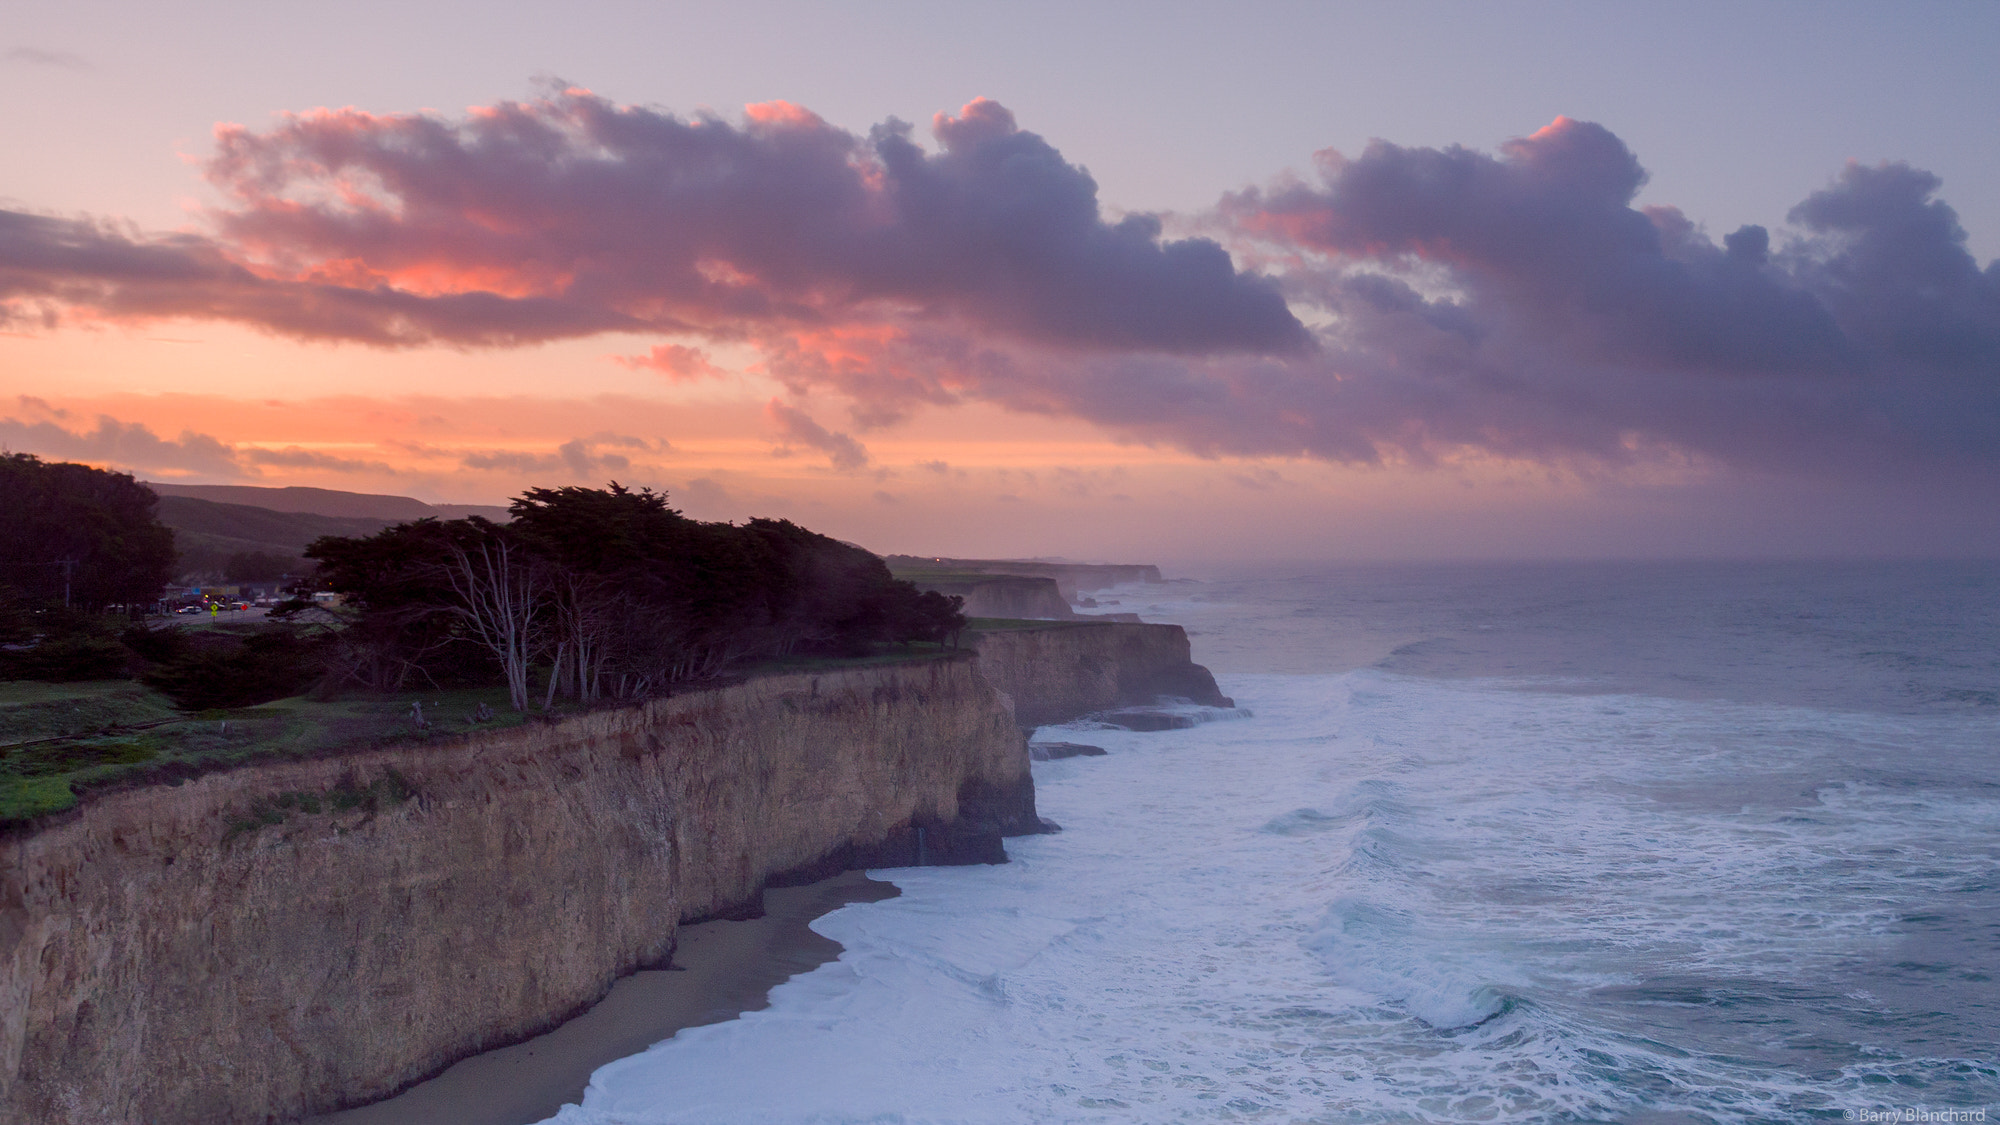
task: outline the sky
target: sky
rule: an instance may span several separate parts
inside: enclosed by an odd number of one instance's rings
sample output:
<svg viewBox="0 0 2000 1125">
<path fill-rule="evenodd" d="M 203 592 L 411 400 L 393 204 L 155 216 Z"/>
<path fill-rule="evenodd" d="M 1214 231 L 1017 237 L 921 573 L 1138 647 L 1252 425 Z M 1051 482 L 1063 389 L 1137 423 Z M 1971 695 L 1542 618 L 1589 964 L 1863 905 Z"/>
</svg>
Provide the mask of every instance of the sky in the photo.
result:
<svg viewBox="0 0 2000 1125">
<path fill-rule="evenodd" d="M 783 516 L 883 552 L 1159 560 L 2000 555 L 2000 98 L 2000 6 L 1989 4 L 569 4 L 150 5 L 83 1 L 11 11 L 0 32 L 0 361 L 0 446 L 170 481 L 315 486 L 493 504 L 535 484 L 645 484 L 699 519 Z"/>
</svg>

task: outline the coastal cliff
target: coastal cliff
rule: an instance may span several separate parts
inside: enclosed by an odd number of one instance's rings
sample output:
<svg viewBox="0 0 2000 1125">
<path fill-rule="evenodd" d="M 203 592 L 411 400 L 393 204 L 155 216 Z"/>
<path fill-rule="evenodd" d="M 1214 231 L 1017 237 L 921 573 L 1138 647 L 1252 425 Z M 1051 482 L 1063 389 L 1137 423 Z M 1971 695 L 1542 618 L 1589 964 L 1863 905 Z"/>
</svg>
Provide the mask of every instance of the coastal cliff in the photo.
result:
<svg viewBox="0 0 2000 1125">
<path fill-rule="evenodd" d="M 918 589 L 964 598 L 963 612 L 970 617 L 1053 620 L 1073 619 L 1076 615 L 1055 579 L 1048 577 L 990 575 L 950 578 L 912 578 Z"/>
<path fill-rule="evenodd" d="M 970 660 L 939 661 L 770 678 L 448 743 L 246 768 L 167 786 L 103 795 L 60 824 L 0 843 L 0 1119 L 11 1125 L 276 1121 L 381 1097 L 463 1056 L 537 1032 L 595 1000 L 621 974 L 666 960 L 679 921 L 727 911 L 751 899 L 768 877 L 812 865 L 843 849 L 895 849 L 912 825 L 949 829 L 961 816 L 961 794 L 979 798 L 995 821 L 1033 817 L 1026 745 L 1008 710 Z M 254 816 L 293 794 L 279 824 Z"/>
<path fill-rule="evenodd" d="M 1069 623 L 981 635 L 975 657 L 779 675 L 513 729 L 316 760 L 258 764 L 164 786 L 101 794 L 32 833 L 0 838 L 0 1125 L 96 1125 L 100 1122 L 223 1125 L 289 1120 L 386 1096 L 460 1058 L 534 1034 L 589 1006 L 621 975 L 668 959 L 679 923 L 745 908 L 771 878 L 939 860 L 1002 861 L 998 836 L 1039 830 L 1023 727 L 1167 694 L 1226 704 L 1177 625 Z"/>
<path fill-rule="evenodd" d="M 983 632 L 974 643 L 983 673 L 1012 700 L 1016 720 L 1025 728 L 1066 721 L 1094 711 L 1151 702 L 1158 696 L 1173 696 L 1212 706 L 1234 706 L 1220 691 L 1210 671 L 1192 662 L 1189 640 L 1181 626 L 1167 624 L 1077 622 L 1038 628 Z"/>
</svg>

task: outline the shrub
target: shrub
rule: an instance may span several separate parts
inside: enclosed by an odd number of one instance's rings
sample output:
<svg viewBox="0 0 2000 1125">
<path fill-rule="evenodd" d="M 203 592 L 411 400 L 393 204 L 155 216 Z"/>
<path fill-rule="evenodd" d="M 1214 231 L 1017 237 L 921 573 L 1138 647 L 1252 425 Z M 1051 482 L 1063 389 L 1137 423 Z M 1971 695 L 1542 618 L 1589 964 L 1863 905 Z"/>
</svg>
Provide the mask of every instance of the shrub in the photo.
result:
<svg viewBox="0 0 2000 1125">
<path fill-rule="evenodd" d="M 58 682 L 73 682 L 125 678 L 132 653 L 117 641 L 102 637 L 82 635 L 42 641 L 31 648 L 7 654 L 0 671 L 6 678 Z"/>
<path fill-rule="evenodd" d="M 320 647 L 287 630 L 272 630 L 241 638 L 205 638 L 203 643 L 148 671 L 142 678 L 145 683 L 168 696 L 180 709 L 193 711 L 249 706 L 302 693 L 325 669 Z"/>
<path fill-rule="evenodd" d="M 134 624 L 121 632 L 120 639 L 125 646 L 148 661 L 162 663 L 170 661 L 186 653 L 189 647 L 186 630 L 172 625 L 152 629 L 142 624 Z"/>
</svg>

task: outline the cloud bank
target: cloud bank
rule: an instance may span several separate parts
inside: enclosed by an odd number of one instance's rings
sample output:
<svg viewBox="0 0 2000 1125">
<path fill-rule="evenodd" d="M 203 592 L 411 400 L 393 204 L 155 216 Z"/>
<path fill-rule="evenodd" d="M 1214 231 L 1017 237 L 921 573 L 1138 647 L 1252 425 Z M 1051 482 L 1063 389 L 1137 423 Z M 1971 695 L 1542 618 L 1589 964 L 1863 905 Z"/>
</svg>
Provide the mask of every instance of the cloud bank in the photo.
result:
<svg viewBox="0 0 2000 1125">
<path fill-rule="evenodd" d="M 184 428 L 177 437 L 163 437 L 145 422 L 130 422 L 99 412 L 87 420 L 32 396 L 17 396 L 15 409 L 0 417 L 0 450 L 30 451 L 45 457 L 113 466 L 145 477 L 192 478 L 238 482 L 265 479 L 267 469 L 287 477 L 300 470 L 320 476 L 404 478 L 434 475 L 443 461 L 443 470 L 553 477 L 567 481 L 595 482 L 636 468 L 632 455 L 663 455 L 673 450 L 669 442 L 604 431 L 538 448 L 440 448 L 386 440 L 376 448 L 398 460 L 344 456 L 294 445 L 276 448 L 228 442 L 206 433 Z"/>
<path fill-rule="evenodd" d="M 1319 153 L 1313 173 L 1230 194 L 1188 224 L 1209 237 L 1170 239 L 1155 216 L 1106 217 L 1089 174 L 985 98 L 932 120 L 930 150 L 894 119 L 858 136 L 784 102 L 749 107 L 740 123 L 624 106 L 572 89 L 446 117 L 324 111 L 288 116 L 269 131 L 224 127 L 207 174 L 229 201 L 200 233 L 153 235 L 80 219 L 0 211 L 0 328 L 174 317 L 239 321 L 289 336 L 390 346 L 503 347 L 614 331 L 750 346 L 794 392 L 845 395 L 862 431 L 928 405 L 977 400 L 1092 421 L 1123 437 L 1209 454 L 1422 464 L 1469 455 L 1601 467 L 1680 461 L 1807 474 L 2000 473 L 2000 265 L 1977 263 L 1935 176 L 1901 164 L 1850 166 L 1772 229 L 1749 225 L 1715 240 L 1675 208 L 1634 206 L 1646 171 L 1609 129 L 1565 118 L 1490 152 L 1371 143 L 1359 156 Z M 843 469 L 868 463 L 859 442 L 780 402 L 767 412 L 786 445 L 818 449 Z M 624 362 L 675 379 L 726 377 L 699 347 L 667 342 Z M 610 466 L 619 454 L 581 448 L 563 461 Z"/>
<path fill-rule="evenodd" d="M 393 345 L 509 345 L 615 330 L 652 330 L 740 337 L 771 325 L 813 325 L 886 317 L 958 321 L 979 330 L 1072 347 L 1199 353 L 1307 348 L 1310 340 L 1271 281 L 1237 271 L 1226 251 L 1209 239 L 1162 240 L 1159 220 L 1139 215 L 1108 223 L 1100 213 L 1094 181 L 996 103 L 981 99 L 932 123 L 938 152 L 926 153 L 894 119 L 861 138 L 784 102 L 750 107 L 742 125 L 614 104 L 574 89 L 536 101 L 484 107 L 462 120 L 341 110 L 290 116 L 268 133 L 224 126 L 207 175 L 232 203 L 212 216 L 214 235 L 143 239 L 102 224 L 0 212 L 0 299 L 16 321 L 74 311 L 110 317 L 185 316 L 239 320 L 293 336 Z"/>
</svg>

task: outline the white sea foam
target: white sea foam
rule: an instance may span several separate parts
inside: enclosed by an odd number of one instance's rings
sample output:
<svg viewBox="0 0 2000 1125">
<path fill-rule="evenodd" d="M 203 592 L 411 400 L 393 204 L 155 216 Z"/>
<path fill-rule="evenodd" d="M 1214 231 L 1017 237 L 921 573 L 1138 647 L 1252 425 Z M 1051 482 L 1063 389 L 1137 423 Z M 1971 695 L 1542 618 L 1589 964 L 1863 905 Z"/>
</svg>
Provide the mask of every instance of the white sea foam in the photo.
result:
<svg viewBox="0 0 2000 1125">
<path fill-rule="evenodd" d="M 1645 1112 L 1713 1120 L 1786 1120 L 1884 1104 L 1876 1092 L 1891 1082 L 1901 1104 L 1982 1104 L 2000 1097 L 1991 1043 L 2000 1012 L 1946 1009 L 1991 994 L 2000 786 L 1986 779 L 2000 732 L 1993 715 L 1891 714 L 1617 692 L 1594 680 L 1588 693 L 1532 675 L 1447 680 L 1368 669 L 1341 673 L 1224 676 L 1224 685 L 1255 717 L 1154 733 L 1090 729 L 1108 755 L 1036 763 L 1040 806 L 1065 832 L 1010 841 L 1008 866 L 887 871 L 903 897 L 839 910 L 814 924 L 847 952 L 773 991 L 771 1008 L 681 1035 L 597 1072 L 583 1102 L 553 1119 L 566 1125 L 714 1122 L 1330 1121 L 1621 1120 Z M 1227 630 L 1229 606 L 1183 600 L 1158 607 L 1212 630 Z M 1042 738 L 1084 737 L 1077 728 L 1046 728 Z"/>
</svg>

